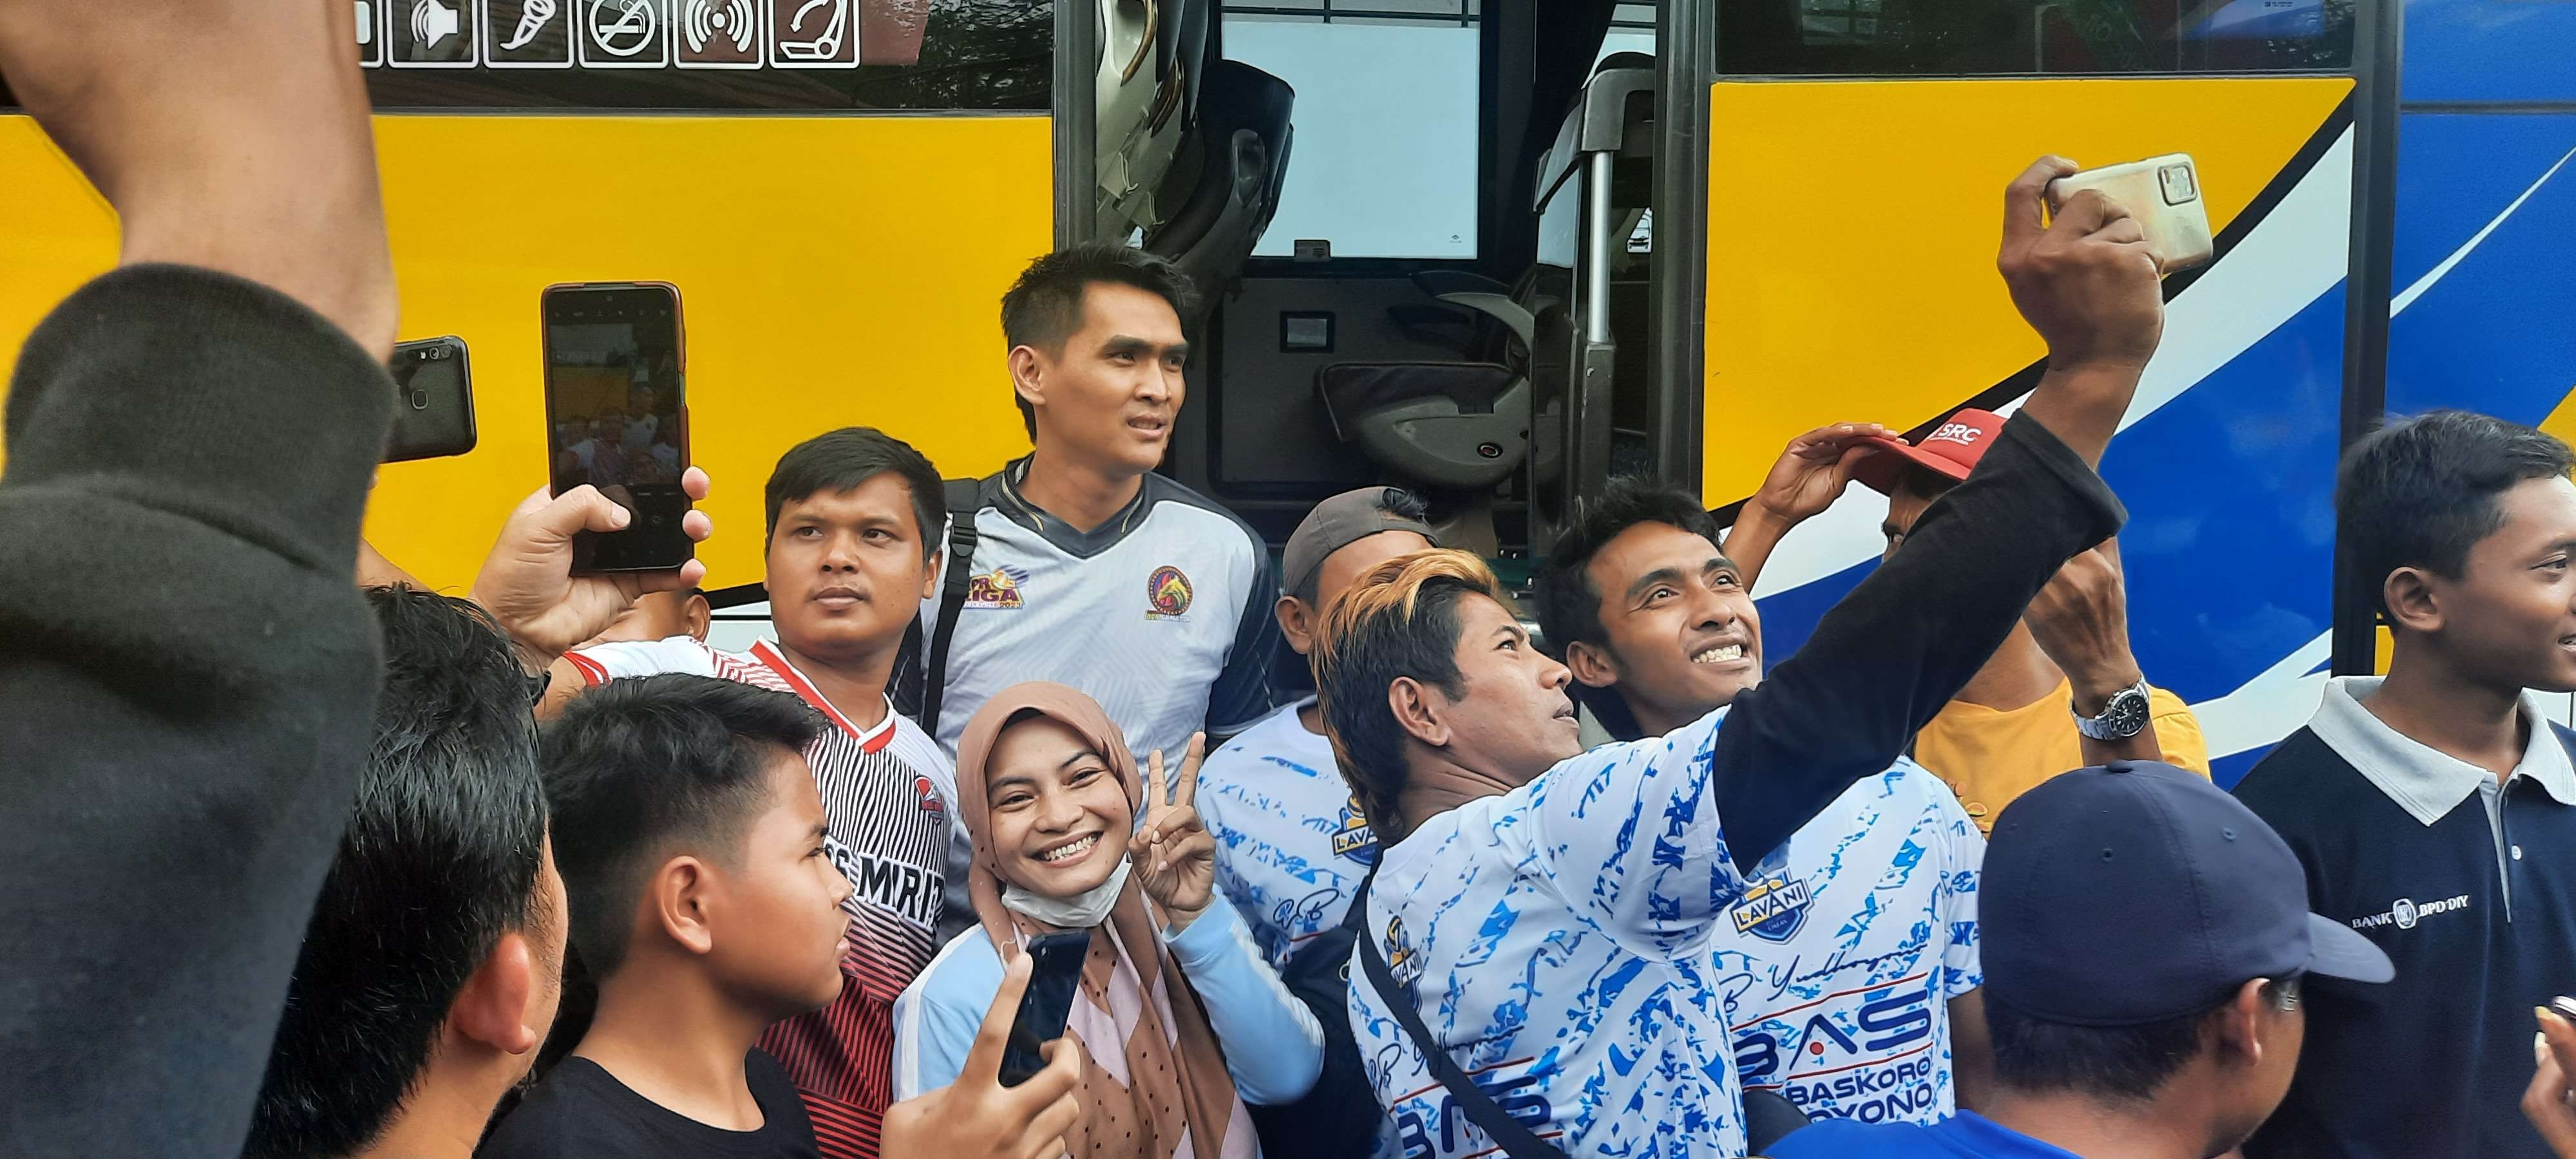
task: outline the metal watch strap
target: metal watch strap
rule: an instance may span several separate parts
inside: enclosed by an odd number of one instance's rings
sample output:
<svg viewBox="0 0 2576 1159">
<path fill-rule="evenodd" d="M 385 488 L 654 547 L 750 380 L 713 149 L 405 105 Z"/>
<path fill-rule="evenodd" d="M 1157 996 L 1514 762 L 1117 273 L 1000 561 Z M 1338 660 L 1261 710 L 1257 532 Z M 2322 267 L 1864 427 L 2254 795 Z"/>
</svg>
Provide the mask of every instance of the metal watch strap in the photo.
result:
<svg viewBox="0 0 2576 1159">
<path fill-rule="evenodd" d="M 2089 718 L 2069 706 L 2080 734 L 2091 739 L 2103 741 L 2126 740 L 2141 733 L 2150 721 L 2150 684 L 2142 677 L 2136 683 L 2115 693 L 2107 700 L 2101 713 Z"/>
</svg>

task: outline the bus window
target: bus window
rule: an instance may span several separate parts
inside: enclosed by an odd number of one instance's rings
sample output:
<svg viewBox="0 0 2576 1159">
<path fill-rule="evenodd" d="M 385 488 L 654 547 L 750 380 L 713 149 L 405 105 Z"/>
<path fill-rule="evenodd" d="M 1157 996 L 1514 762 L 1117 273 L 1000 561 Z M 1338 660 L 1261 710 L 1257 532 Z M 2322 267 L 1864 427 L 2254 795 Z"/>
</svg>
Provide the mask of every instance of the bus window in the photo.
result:
<svg viewBox="0 0 2576 1159">
<path fill-rule="evenodd" d="M 1257 256 L 1289 256 L 1298 240 L 1329 240 L 1334 257 L 1469 259 L 1478 255 L 1478 30 L 1456 0 L 1433 0 L 1448 14 L 1360 19 L 1342 14 L 1350 5 L 1308 15 L 1282 6 L 1251 9 L 1228 6 L 1223 26 L 1226 55 L 1279 77 L 1295 88 L 1293 161 L 1272 223 L 1254 251 Z M 1423 0 L 1382 5 L 1389 12 L 1423 7 Z"/>
<path fill-rule="evenodd" d="M 1722 74 L 1764 76 L 1925 76 L 2210 73 L 2340 70 L 2349 66 L 2353 48 L 2353 0 L 1718 0 L 1718 68 Z"/>
</svg>

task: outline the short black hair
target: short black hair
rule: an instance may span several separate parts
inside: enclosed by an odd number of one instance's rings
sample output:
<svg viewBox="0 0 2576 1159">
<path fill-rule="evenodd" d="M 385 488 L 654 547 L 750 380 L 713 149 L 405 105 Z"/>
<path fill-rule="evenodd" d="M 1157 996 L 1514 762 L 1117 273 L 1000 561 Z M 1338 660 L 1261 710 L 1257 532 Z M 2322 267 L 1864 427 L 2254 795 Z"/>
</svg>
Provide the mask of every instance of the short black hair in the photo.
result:
<svg viewBox="0 0 2576 1159">
<path fill-rule="evenodd" d="M 2107 1101 L 2143 1104 L 2200 1052 L 2208 1024 L 2233 1004 L 2231 999 L 2201 1012 L 2134 1026 L 2098 1027 L 2055 1022 L 2024 1014 L 1990 997 L 1985 1006 L 1997 1082 L 2014 1090 L 2031 1093 L 2067 1092 Z M 2267 982 L 2261 993 L 2274 1007 L 2286 1009 L 2295 1004 L 2299 981 L 2296 975 Z"/>
<path fill-rule="evenodd" d="M 1599 616 L 1601 596 L 1588 575 L 1589 564 L 1615 537 L 1642 523 L 1662 523 L 1702 537 L 1723 551 L 1720 529 L 1694 493 L 1646 476 L 1613 478 L 1598 497 L 1578 502 L 1575 518 L 1550 549 L 1537 578 L 1538 619 L 1548 647 L 1561 659 L 1566 645 L 1578 641 L 1597 645 L 1606 644 L 1606 633 Z"/>
<path fill-rule="evenodd" d="M 1001 322 L 1007 349 L 1029 346 L 1055 354 L 1083 324 L 1083 301 L 1090 286 L 1102 283 L 1131 286 L 1161 296 L 1185 324 L 1193 317 L 1197 299 L 1196 290 L 1188 276 L 1164 258 L 1123 244 L 1097 242 L 1080 244 L 1041 256 L 1032 261 L 1001 298 Z M 1027 434 L 1035 439 L 1034 409 L 1014 391 L 1014 401 L 1022 413 Z"/>
<path fill-rule="evenodd" d="M 2502 526 L 2501 495 L 2525 480 L 2568 476 L 2576 460 L 2565 443 L 2539 430 L 2480 414 L 2445 409 L 2394 422 L 2357 440 L 2340 463 L 2336 488 L 2337 536 L 2351 573 L 2362 578 L 2380 615 L 2386 616 L 2385 579 L 2399 567 L 2421 567 L 2447 578 L 2459 578 L 2473 545 Z"/>
<path fill-rule="evenodd" d="M 526 680 L 513 648 L 486 612 L 469 601 L 399 586 L 367 590 L 383 639 L 384 681 L 375 709 L 372 744 L 346 829 L 320 892 L 293 975 L 244 1152 L 249 1159 L 351 1155 L 375 1142 L 420 1078 L 454 999 L 505 933 L 545 919 L 537 890 L 547 828 Z"/>
<path fill-rule="evenodd" d="M 1430 549 L 1389 560 L 1372 569 L 1327 607 L 1310 660 L 1328 738 L 1362 813 L 1382 842 L 1398 841 L 1408 829 L 1396 803 L 1409 777 L 1403 751 L 1406 733 L 1390 707 L 1387 692 L 1397 679 L 1408 677 L 1433 686 L 1454 701 L 1465 696 L 1464 677 L 1455 658 L 1463 627 L 1458 604 L 1472 594 L 1503 601 L 1498 581 L 1478 556 L 1451 549 Z"/>
<path fill-rule="evenodd" d="M 703 843 L 716 854 L 734 850 L 740 826 L 768 802 L 767 771 L 781 755 L 801 752 L 819 735 L 825 721 L 795 696 L 716 678 L 674 674 L 615 681 L 577 697 L 542 732 L 537 755 L 547 801 L 553 811 L 556 860 L 571 908 L 570 945 L 592 980 L 606 979 L 622 961 L 644 878 L 675 843 Z"/>
<path fill-rule="evenodd" d="M 905 442 L 871 427 L 845 427 L 809 438 L 781 456 L 765 486 L 765 541 L 773 534 L 782 505 L 821 493 L 840 493 L 860 486 L 881 473 L 893 472 L 903 479 L 909 492 L 925 559 L 936 553 L 948 514 L 942 478 L 930 461 Z"/>
<path fill-rule="evenodd" d="M 1662 523 L 1699 536 L 1724 553 L 1719 527 L 1694 493 L 1649 477 L 1631 476 L 1612 479 L 1598 497 L 1578 502 L 1575 518 L 1551 548 L 1537 575 L 1536 603 L 1543 648 L 1562 662 L 1571 642 L 1606 646 L 1606 632 L 1599 615 L 1601 596 L 1588 575 L 1589 564 L 1614 538 L 1640 523 Z M 1613 690 L 1595 689 L 1576 680 L 1569 690 L 1613 735 L 1632 740 L 1642 734 L 1624 700 Z"/>
</svg>

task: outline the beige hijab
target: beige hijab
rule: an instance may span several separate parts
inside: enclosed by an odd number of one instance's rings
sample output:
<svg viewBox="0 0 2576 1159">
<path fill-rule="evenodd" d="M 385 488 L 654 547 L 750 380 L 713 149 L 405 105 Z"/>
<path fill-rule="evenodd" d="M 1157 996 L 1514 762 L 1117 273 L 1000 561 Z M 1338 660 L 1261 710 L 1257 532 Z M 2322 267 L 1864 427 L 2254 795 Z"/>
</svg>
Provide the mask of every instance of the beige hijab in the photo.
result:
<svg viewBox="0 0 2576 1159">
<path fill-rule="evenodd" d="M 1253 1159 L 1258 1147 L 1204 1010 L 1156 933 L 1161 922 L 1135 879 L 1125 883 L 1104 924 L 1094 927 L 1078 1000 L 1068 1019 L 1068 1033 L 1085 1051 L 1081 1098 L 1085 1118 L 1064 1136 L 1074 1159 Z M 969 889 L 975 914 L 997 949 L 1056 929 L 1005 907 L 1000 858 L 991 838 L 987 759 L 1005 724 L 1022 711 L 1034 711 L 1070 728 L 1104 759 L 1123 787 L 1133 813 L 1143 813 L 1141 777 L 1121 733 L 1092 699 L 1064 685 L 1032 681 L 1014 686 L 991 699 L 970 719 L 959 742 L 957 773 L 962 819 L 975 839 Z M 1127 834 L 1112 834 L 1102 839 L 1125 842 Z"/>
</svg>

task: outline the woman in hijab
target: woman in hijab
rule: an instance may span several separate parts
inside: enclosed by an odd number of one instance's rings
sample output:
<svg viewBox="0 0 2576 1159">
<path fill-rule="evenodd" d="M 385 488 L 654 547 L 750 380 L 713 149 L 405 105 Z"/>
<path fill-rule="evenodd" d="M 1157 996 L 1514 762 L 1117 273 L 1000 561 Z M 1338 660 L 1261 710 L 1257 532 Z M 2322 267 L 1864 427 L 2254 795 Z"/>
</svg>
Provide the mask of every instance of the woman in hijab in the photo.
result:
<svg viewBox="0 0 2576 1159">
<path fill-rule="evenodd" d="M 1062 1136 L 1074 1159 L 1251 1159 L 1260 1153 L 1245 1103 L 1288 1104 L 1308 1094 L 1323 1067 L 1323 1031 L 1255 951 L 1240 917 L 1214 889 L 1214 843 L 1192 806 L 1204 738 L 1195 738 L 1179 772 L 1167 783 L 1158 751 L 1143 782 L 1119 731 L 1089 697 L 1063 685 L 1024 682 L 993 697 L 968 723 L 957 750 L 961 817 L 975 841 L 969 888 L 978 922 L 946 946 L 896 1003 L 895 1098 L 955 1082 L 1010 956 L 1037 935 L 1088 929 L 1092 939 L 1065 1032 L 1083 1051 L 1082 1120 Z"/>
</svg>

